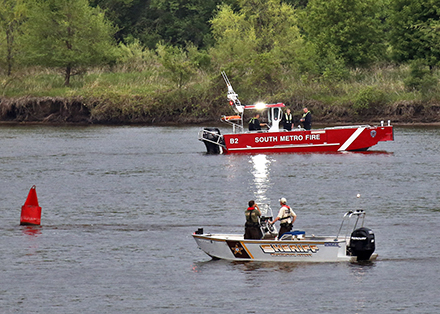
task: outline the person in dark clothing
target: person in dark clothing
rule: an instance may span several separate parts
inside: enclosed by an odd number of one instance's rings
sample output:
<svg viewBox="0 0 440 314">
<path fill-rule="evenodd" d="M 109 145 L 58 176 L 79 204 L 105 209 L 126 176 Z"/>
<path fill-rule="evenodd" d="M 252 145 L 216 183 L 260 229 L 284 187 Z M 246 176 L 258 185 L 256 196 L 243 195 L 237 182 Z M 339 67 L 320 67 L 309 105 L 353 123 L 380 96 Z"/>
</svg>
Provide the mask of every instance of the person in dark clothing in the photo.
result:
<svg viewBox="0 0 440 314">
<path fill-rule="evenodd" d="M 250 202 L 249 200 L 249 207 L 246 209 L 245 214 L 246 219 L 245 228 L 244 239 L 260 239 L 262 238 L 262 234 L 260 226 L 260 222 L 261 212 L 258 206 L 255 202 L 256 201 L 251 200 Z"/>
<path fill-rule="evenodd" d="M 305 108 L 303 109 L 304 113 L 301 119 L 299 120 L 302 122 L 304 129 L 309 130 L 311 129 L 312 118 L 311 113 L 307 108 Z"/>
<path fill-rule="evenodd" d="M 249 131 L 260 130 L 261 130 L 261 126 L 266 126 L 266 124 L 264 123 L 260 123 L 259 119 L 260 117 L 261 116 L 257 113 L 249 122 Z"/>
<path fill-rule="evenodd" d="M 293 116 L 291 113 L 290 109 L 286 109 L 286 111 L 283 115 L 282 121 L 283 123 L 283 128 L 286 130 L 292 130 L 293 124 Z"/>
</svg>

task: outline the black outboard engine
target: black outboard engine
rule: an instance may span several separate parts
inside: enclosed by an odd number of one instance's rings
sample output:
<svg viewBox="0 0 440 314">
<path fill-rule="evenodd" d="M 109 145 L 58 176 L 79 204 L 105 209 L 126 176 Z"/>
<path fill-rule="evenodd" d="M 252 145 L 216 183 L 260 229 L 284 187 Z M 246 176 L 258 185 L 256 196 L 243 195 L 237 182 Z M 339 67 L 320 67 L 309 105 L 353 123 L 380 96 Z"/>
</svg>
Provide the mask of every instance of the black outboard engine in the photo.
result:
<svg viewBox="0 0 440 314">
<path fill-rule="evenodd" d="M 221 145 L 223 144 L 220 132 L 221 131 L 217 128 L 204 128 L 203 136 L 202 140 L 204 143 L 206 147 L 208 155 L 209 154 L 220 154 Z"/>
<path fill-rule="evenodd" d="M 375 250 L 375 238 L 374 234 L 372 230 L 368 228 L 363 227 L 353 231 L 351 235 L 348 250 L 349 255 L 353 256 L 357 256 L 357 261 L 364 261 L 369 260 L 371 256 Z"/>
</svg>

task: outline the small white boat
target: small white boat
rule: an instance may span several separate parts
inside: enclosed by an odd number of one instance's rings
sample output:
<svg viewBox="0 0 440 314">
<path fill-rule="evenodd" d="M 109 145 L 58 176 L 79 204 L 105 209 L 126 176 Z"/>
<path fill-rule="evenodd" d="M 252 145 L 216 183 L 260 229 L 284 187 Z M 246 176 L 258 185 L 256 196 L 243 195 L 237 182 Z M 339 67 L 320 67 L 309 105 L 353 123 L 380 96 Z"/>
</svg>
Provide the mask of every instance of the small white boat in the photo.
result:
<svg viewBox="0 0 440 314">
<path fill-rule="evenodd" d="M 211 234 L 203 232 L 203 228 L 199 228 L 193 235 L 198 247 L 209 256 L 215 259 L 221 259 L 237 261 L 260 261 L 291 262 L 311 262 L 370 261 L 378 258 L 375 252 L 375 237 L 373 231 L 363 226 L 366 212 L 362 210 L 345 212 L 337 236 L 324 236 L 306 235 L 305 231 L 296 231 L 285 233 L 278 239 L 272 226 L 267 223 L 272 217 L 262 217 L 261 226 L 263 233 L 263 239 L 253 240 L 244 239 L 242 234 Z M 350 235 L 340 235 L 344 224 L 351 225 L 347 222 L 354 216 L 356 219 Z M 361 226 L 356 228 L 360 220 Z"/>
</svg>

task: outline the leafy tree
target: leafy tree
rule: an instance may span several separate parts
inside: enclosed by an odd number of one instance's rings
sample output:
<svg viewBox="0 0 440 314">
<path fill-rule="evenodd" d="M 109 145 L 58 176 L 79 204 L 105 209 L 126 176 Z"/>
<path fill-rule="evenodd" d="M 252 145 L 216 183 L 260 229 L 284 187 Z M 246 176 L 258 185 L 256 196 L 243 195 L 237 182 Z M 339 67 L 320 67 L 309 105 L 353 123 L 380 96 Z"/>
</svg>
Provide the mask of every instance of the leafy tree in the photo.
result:
<svg viewBox="0 0 440 314">
<path fill-rule="evenodd" d="M 48 0 L 44 1 L 35 1 L 30 12 L 25 31 L 24 41 L 28 49 L 28 60 L 29 64 L 64 68 L 64 83 L 68 87 L 72 75 L 77 74 L 82 67 L 94 66 L 111 62 L 116 58 L 116 47 L 113 42 L 113 36 L 115 29 L 105 18 L 103 12 L 97 8 L 90 7 L 87 0 Z"/>
<path fill-rule="evenodd" d="M 184 48 L 189 41 L 199 48 L 203 48 L 212 45 L 212 37 L 210 33 L 210 26 L 209 21 L 213 16 L 218 5 L 222 3 L 229 3 L 234 4 L 237 0 L 92 0 L 91 3 L 94 6 L 98 5 L 106 9 L 109 18 L 119 26 L 119 31 L 116 39 L 125 41 L 125 39 L 134 37 L 139 40 L 150 49 L 154 49 L 159 42 L 163 42 Z"/>
<path fill-rule="evenodd" d="M 7 69 L 7 73 L 8 77 L 12 74 L 12 70 L 17 52 L 17 48 L 16 39 L 19 34 L 19 29 L 26 16 L 26 7 L 22 0 L 0 0 L 0 64 L 4 64 Z"/>
<path fill-rule="evenodd" d="M 158 44 L 156 49 L 160 62 L 166 70 L 166 74 L 172 82 L 176 83 L 178 88 L 181 89 L 190 79 L 197 70 L 207 66 L 209 62 L 206 53 L 198 51 L 194 45 L 190 44 L 187 45 L 186 49 L 180 47 L 169 45 L 160 44 Z"/>
<path fill-rule="evenodd" d="M 282 1 L 293 6 L 296 8 L 305 8 L 307 5 L 309 1 L 310 0 L 284 0 Z"/>
<path fill-rule="evenodd" d="M 119 45 L 119 56 L 117 62 L 123 65 L 123 68 L 128 71 L 137 71 L 141 72 L 147 69 L 150 69 L 155 67 L 157 59 L 157 56 L 155 51 L 147 49 L 141 44 L 139 40 L 135 39 L 132 42 L 125 44 L 121 42 Z"/>
<path fill-rule="evenodd" d="M 163 40 L 169 43 L 183 47 L 188 41 L 199 47 L 203 47 L 206 41 L 205 37 L 209 34 L 210 29 L 209 20 L 217 6 L 222 1 L 216 0 L 152 0 L 151 7 L 160 13 L 158 19 L 154 22 L 157 32 Z"/>
<path fill-rule="evenodd" d="M 440 2 L 437 0 L 392 0 L 391 12 L 389 22 L 391 27 L 390 36 L 390 42 L 392 46 L 392 51 L 393 59 L 399 62 L 405 62 L 412 60 L 423 59 L 431 67 L 438 65 L 440 58 Z"/>
<path fill-rule="evenodd" d="M 307 39 L 314 43 L 321 58 L 325 58 L 329 54 L 339 56 L 344 60 L 345 64 L 351 67 L 366 66 L 383 58 L 385 53 L 384 34 L 384 27 L 380 18 L 385 4 L 380 0 L 310 0 L 308 4 L 302 24 L 307 35 Z"/>
<path fill-rule="evenodd" d="M 118 28 L 115 34 L 115 38 L 120 42 L 126 37 L 131 37 L 134 30 L 133 26 L 136 22 L 137 18 L 144 10 L 144 8 L 148 8 L 150 5 L 150 0 L 89 0 L 91 7 L 98 7 L 102 8 L 105 12 L 106 17 L 115 24 Z"/>
<path fill-rule="evenodd" d="M 280 79 L 280 72 L 283 67 L 295 68 L 298 57 L 303 46 L 303 42 L 299 32 L 295 10 L 292 6 L 275 0 L 239 0 L 240 10 L 236 13 L 229 5 L 223 5 L 212 20 L 212 32 L 216 42 L 215 47 L 210 51 L 214 59 L 221 68 L 232 69 L 241 77 L 249 73 L 251 78 L 249 84 L 258 87 L 273 87 L 277 86 L 276 82 Z"/>
<path fill-rule="evenodd" d="M 408 90 L 412 91 L 419 90 L 423 95 L 428 94 L 429 91 L 434 89 L 438 83 L 438 81 L 430 70 L 424 59 L 420 59 L 410 61 L 409 73 L 408 77 L 404 81 L 405 86 Z"/>
</svg>

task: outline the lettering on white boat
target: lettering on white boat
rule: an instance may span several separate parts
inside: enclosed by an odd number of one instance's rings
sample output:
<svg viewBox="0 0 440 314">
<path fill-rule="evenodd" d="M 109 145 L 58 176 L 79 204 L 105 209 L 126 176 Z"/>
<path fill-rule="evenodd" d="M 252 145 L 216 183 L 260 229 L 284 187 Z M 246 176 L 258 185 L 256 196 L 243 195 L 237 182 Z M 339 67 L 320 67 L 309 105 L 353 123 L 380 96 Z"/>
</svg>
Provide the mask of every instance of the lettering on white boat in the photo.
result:
<svg viewBox="0 0 440 314">
<path fill-rule="evenodd" d="M 339 242 L 326 242 L 324 245 L 324 246 L 329 247 L 340 247 L 340 246 Z"/>
<path fill-rule="evenodd" d="M 277 137 L 279 136 L 260 136 L 255 137 L 255 143 L 266 143 L 283 142 L 287 142 L 304 141 L 302 140 L 311 141 L 320 141 L 320 134 L 306 134 L 305 136 L 301 134 L 297 135 L 284 135 Z M 233 142 L 231 137 L 231 144 L 236 144 L 239 142 Z"/>
<path fill-rule="evenodd" d="M 260 247 L 264 253 L 274 255 L 284 256 L 288 255 L 303 256 L 309 256 L 311 257 L 313 253 L 318 253 L 319 249 L 316 245 L 302 244 L 295 245 L 283 244 L 263 244 L 265 245 L 260 245 Z"/>
</svg>

